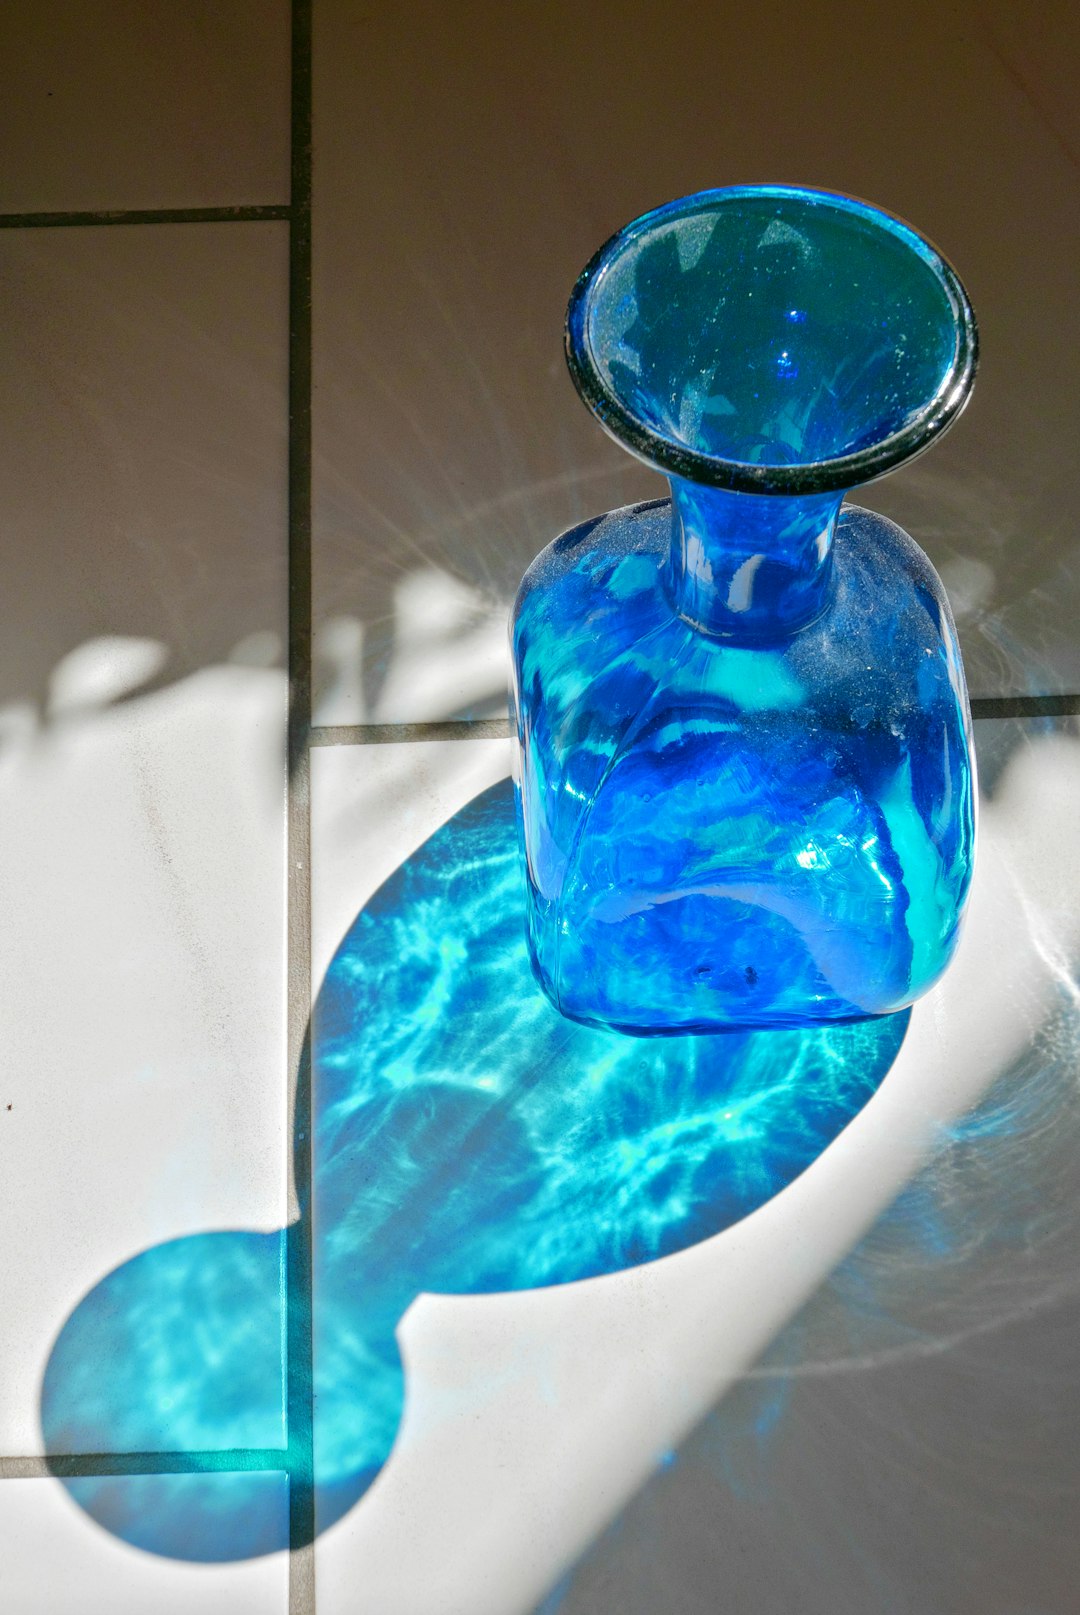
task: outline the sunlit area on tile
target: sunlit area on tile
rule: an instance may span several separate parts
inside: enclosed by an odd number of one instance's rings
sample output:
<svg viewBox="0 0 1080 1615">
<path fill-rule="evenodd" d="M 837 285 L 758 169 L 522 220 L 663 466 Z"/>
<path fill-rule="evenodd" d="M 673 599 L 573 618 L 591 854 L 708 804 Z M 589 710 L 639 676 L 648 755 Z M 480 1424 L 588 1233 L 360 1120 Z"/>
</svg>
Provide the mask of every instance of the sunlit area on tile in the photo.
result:
<svg viewBox="0 0 1080 1615">
<path fill-rule="evenodd" d="M 5 290 L 0 780 L 4 1082 L 0 1094 L 0 1607 L 17 1615 L 715 1615 L 721 1605 L 757 1615 L 1073 1615 L 1080 1562 L 1076 1536 L 1080 1005 L 1079 721 L 977 721 L 981 832 L 971 910 L 956 965 L 909 1015 L 814 1033 L 641 1041 L 567 1024 L 543 1000 L 525 961 L 507 742 L 493 739 L 507 710 L 507 616 L 524 569 L 573 524 L 667 490 L 588 419 L 564 370 L 561 323 L 574 276 L 607 235 L 647 208 L 703 187 L 773 180 L 843 189 L 909 218 L 957 264 L 980 318 L 983 357 L 974 404 L 938 451 L 854 496 L 911 531 L 947 584 L 974 697 L 1049 696 L 1021 710 L 1071 712 L 1080 686 L 1075 418 L 1076 14 L 1050 0 L 1034 25 L 1003 0 L 873 11 L 847 0 L 809 21 L 786 4 L 747 16 L 616 5 L 361 7 L 350 0 L 163 1 L 12 2 L 0 23 L 8 71 L 0 265 Z M 405 727 L 494 716 L 480 731 Z"/>
<path fill-rule="evenodd" d="M 105 1276 L 154 1246 L 220 1228 L 250 1229 L 278 1247 L 286 1214 L 285 877 L 287 227 L 279 224 L 7 228 L 0 239 L 10 316 L 5 326 L 5 595 L 9 610 L 0 656 L 0 787 L 6 1066 L 0 1172 L 11 1199 L 0 1233 L 6 1289 L 0 1328 L 0 1451 L 172 1451 L 221 1444 L 212 1420 L 185 1430 L 182 1397 L 87 1444 L 70 1418 L 40 1424 L 42 1376 L 68 1316 Z M 274 1435 L 231 1427 L 236 1444 L 280 1445 L 284 1403 L 280 1297 L 270 1295 L 259 1395 Z M 120 1345 L 79 1355 L 83 1406 L 138 1357 Z"/>
<path fill-rule="evenodd" d="M 284 677 L 280 670 L 223 665 L 145 692 L 130 687 L 160 663 L 155 641 L 89 641 L 66 658 L 53 675 L 53 708 L 43 721 L 31 715 L 0 751 L 0 802 L 7 833 L 0 848 L 6 915 L 2 947 L 6 979 L 19 984 L 6 1003 L 6 1048 L 0 1153 L 9 1202 L 1 1231 L 6 1302 L 0 1322 L 0 1426 L 7 1451 L 131 1451 L 280 1443 L 283 1402 L 280 1299 L 272 1289 L 260 1321 L 259 1406 L 268 1410 L 257 1430 L 207 1417 L 190 1423 L 179 1391 L 139 1424 L 97 1419 L 92 1433 L 78 1422 L 140 1361 L 132 1341 L 86 1339 L 69 1360 L 79 1376 L 78 1407 L 38 1428 L 38 1390 L 53 1344 L 73 1306 L 108 1271 L 157 1243 L 220 1226 L 269 1230 L 264 1241 L 276 1250 L 285 1213 L 286 1121 L 282 970 L 283 907 Z M 179 1280 L 185 1274 L 197 1291 L 203 1276 L 179 1267 L 172 1312 L 166 1304 L 171 1281 L 152 1302 L 141 1349 L 153 1355 L 153 1327 L 172 1317 L 192 1353 L 226 1351 L 227 1342 L 187 1333 Z M 255 1375 L 256 1357 L 240 1352 L 238 1360 Z M 245 1268 L 233 1271 L 238 1305 Z"/>
<path fill-rule="evenodd" d="M 602 1604 L 642 1613 L 667 1596 L 704 1615 L 719 1575 L 732 1596 L 771 1614 L 797 1603 L 815 1613 L 848 1607 L 886 1615 L 903 1591 L 926 1609 L 1068 1609 L 1078 1563 L 1067 1522 L 1076 1448 L 1077 1172 L 1080 1120 L 1076 1075 L 1080 1046 L 1076 877 L 1070 869 L 1059 892 L 1031 880 L 1036 857 L 1052 879 L 1074 856 L 1065 818 L 1076 744 L 1056 725 L 978 724 L 988 814 L 1019 809 L 1023 775 L 1034 788 L 1044 764 L 1049 821 L 1028 826 L 1037 850 L 1007 859 L 1010 880 L 1025 897 L 1011 927 L 1002 911 L 992 941 L 1018 963 L 999 989 L 1013 1004 L 1014 1033 L 1001 1039 L 1002 1068 L 972 1107 L 940 1123 L 929 1159 L 802 1310 L 598 1540 L 552 1596 L 551 1611 L 579 1615 Z M 1037 1003 L 1020 991 L 1026 956 L 1043 978 Z M 807 1554 L 821 1554 L 811 1588 L 802 1573 Z"/>
<path fill-rule="evenodd" d="M 532 978 L 525 948 L 522 889 L 511 788 L 506 780 L 475 798 L 417 851 L 367 904 L 335 956 L 315 1009 L 316 1489 L 320 1525 L 326 1527 L 360 1497 L 387 1459 L 397 1434 L 405 1386 L 394 1330 L 420 1291 L 465 1294 L 532 1289 L 618 1271 L 700 1241 L 747 1215 L 803 1171 L 874 1093 L 902 1043 L 907 1016 L 804 1033 L 643 1041 L 568 1024 L 552 1009 Z M 41 1414 L 50 1451 L 82 1450 L 269 1446 L 281 1438 L 274 1401 L 281 1253 L 270 1236 L 223 1232 L 171 1242 L 139 1255 L 91 1290 L 64 1328 L 46 1370 Z M 230 1531 L 217 1504 L 200 1528 L 189 1506 L 180 1532 L 171 1513 L 156 1528 L 145 1512 L 123 1532 L 144 1547 L 191 1557 L 223 1558 Z M 238 1506 L 233 1543 L 237 1557 L 257 1550 L 250 1520 Z M 84 1485 L 74 1493 L 99 1518 L 97 1490 Z M 101 1378 L 101 1361 L 123 1362 L 124 1370 Z"/>
<path fill-rule="evenodd" d="M 1061 1043 L 1061 1016 L 1077 1038 L 1067 964 L 1077 945 L 1075 882 L 1058 878 L 1075 854 L 1071 798 L 1080 780 L 1080 750 L 1068 724 L 979 723 L 976 728 L 984 786 L 981 850 L 972 911 L 957 965 L 913 1017 L 886 1079 L 816 1161 L 757 1211 L 721 1232 L 654 1262 L 560 1289 L 463 1298 L 426 1293 L 396 1328 L 407 1384 L 404 1422 L 378 1483 L 327 1534 L 319 1548 L 320 1575 L 335 1608 L 361 1573 L 376 1607 L 392 1608 L 403 1587 L 420 1602 L 498 1587 L 481 1609 L 529 1610 L 641 1484 L 662 1469 L 678 1473 L 680 1444 L 727 1388 L 740 1385 L 762 1350 L 927 1161 L 938 1161 L 954 1136 L 975 1136 L 997 1107 L 1037 1028 L 1046 1028 L 1061 1082 L 1071 1070 L 1069 1046 Z M 421 863 L 423 813 L 403 829 L 394 803 L 438 800 L 440 768 L 448 804 L 461 794 L 464 749 L 498 751 L 488 742 L 469 746 L 383 747 L 320 756 L 316 784 L 316 953 L 324 923 L 341 924 L 344 882 L 366 891 L 374 878 L 348 848 L 380 840 L 402 849 L 401 870 L 364 909 L 360 921 L 374 933 L 383 897 Z M 493 1171 L 486 1180 L 494 1205 L 481 1243 L 498 1252 L 491 1230 L 521 1214 Z M 442 1195 L 448 1218 L 456 1205 L 450 1190 L 467 1184 L 474 1154 L 455 1137 Z M 401 943 L 420 980 L 445 985 L 454 974 L 429 940 L 428 953 Z M 508 1261 L 542 1262 L 544 1242 L 525 1236 Z M 500 1462 L 510 1446 L 519 1480 L 510 1494 L 500 1485 Z M 602 1206 L 605 1188 L 594 1157 L 585 1206 Z M 391 1406 L 400 1369 L 387 1353 L 382 1378 Z M 471 1065 L 458 1057 L 441 1074 L 452 1090 Z M 539 1052 L 534 1094 L 559 1066 Z M 1020 1179 L 1025 1123 L 1021 1106 L 1012 1169 Z M 502 1160 L 512 1166 L 522 1153 L 508 1126 Z M 347 958 L 342 948 L 322 983 L 322 999 Z M 720 1140 L 723 1186 L 739 1181 Z M 525 1012 L 508 990 L 502 1025 Z M 502 1045 L 497 1030 L 484 1051 L 489 1072 Z M 416 1249 L 439 1236 L 426 1222 L 415 1234 Z M 398 1053 L 417 1033 L 404 1016 Z M 438 1113 L 434 1099 L 423 1118 L 434 1134 Z M 590 1130 L 569 1126 L 565 1148 Z M 597 1226 L 577 1235 L 586 1252 Z M 411 792 L 401 779 L 413 755 Z M 383 1081 L 403 1069 L 383 1062 Z M 497 1137 L 501 1109 L 487 1125 Z M 471 1246 L 464 1228 L 455 1248 Z"/>
</svg>

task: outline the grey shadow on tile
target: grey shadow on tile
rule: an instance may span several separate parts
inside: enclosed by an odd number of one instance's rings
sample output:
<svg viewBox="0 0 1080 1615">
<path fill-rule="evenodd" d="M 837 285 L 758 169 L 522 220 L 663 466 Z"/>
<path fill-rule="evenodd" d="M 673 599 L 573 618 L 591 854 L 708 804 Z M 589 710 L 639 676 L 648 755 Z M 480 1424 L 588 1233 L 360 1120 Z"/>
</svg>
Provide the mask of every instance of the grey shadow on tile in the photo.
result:
<svg viewBox="0 0 1080 1615">
<path fill-rule="evenodd" d="M 6 325 L 4 394 L 11 415 L 4 433 L 7 541 L 4 585 L 11 618 L 0 653 L 0 728 L 26 729 L 160 688 L 211 665 L 282 666 L 285 660 L 287 403 L 286 392 L 287 226 L 173 225 L 4 231 L 0 240 L 11 317 Z"/>
<path fill-rule="evenodd" d="M 1076 690 L 1080 675 L 1074 625 L 1080 600 L 1071 356 L 1080 337 L 1073 270 L 1078 171 L 1012 71 L 1026 50 L 1050 84 L 1054 53 L 1001 18 L 922 4 L 882 14 L 843 0 L 808 29 L 782 4 L 735 30 L 721 8 L 678 30 L 660 4 L 639 6 L 631 29 L 613 3 L 580 8 L 560 3 L 524 12 L 483 4 L 465 30 L 435 7 L 422 30 L 393 7 L 362 23 L 347 5 L 325 5 L 316 39 L 316 137 L 314 582 L 321 723 L 393 722 L 490 714 L 501 700 L 506 678 L 500 638 L 517 581 L 541 547 L 575 522 L 663 491 L 652 476 L 620 455 L 586 417 L 564 373 L 560 341 L 566 299 L 579 269 L 608 235 L 643 210 L 698 188 L 757 180 L 810 183 L 867 197 L 911 220 L 954 259 L 973 296 L 982 329 L 982 369 L 971 411 L 931 456 L 869 490 L 862 501 L 901 520 L 943 573 L 955 600 L 974 695 Z M 724 62 L 724 95 L 716 98 L 715 62 Z"/>
</svg>

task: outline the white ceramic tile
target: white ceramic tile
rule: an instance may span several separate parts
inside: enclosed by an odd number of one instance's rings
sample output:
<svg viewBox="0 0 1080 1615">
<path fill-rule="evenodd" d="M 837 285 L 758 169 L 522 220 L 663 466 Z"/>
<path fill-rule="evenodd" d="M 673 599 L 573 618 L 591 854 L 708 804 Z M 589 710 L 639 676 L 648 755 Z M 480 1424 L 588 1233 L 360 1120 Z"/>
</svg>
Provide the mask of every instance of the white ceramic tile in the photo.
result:
<svg viewBox="0 0 1080 1615">
<path fill-rule="evenodd" d="M 916 1007 L 898 1057 L 880 1088 L 827 1149 L 782 1192 L 724 1232 L 656 1262 L 556 1288 L 489 1295 L 419 1294 L 396 1327 L 406 1382 L 404 1412 L 393 1451 L 374 1484 L 317 1542 L 319 1606 L 330 1615 L 349 1609 L 362 1584 L 367 1608 L 381 1615 L 415 1610 L 525 1615 L 762 1352 L 991 1087 L 1076 1000 L 1069 962 L 1080 951 L 1075 800 L 1080 786 L 1080 741 L 1042 724 L 1026 734 L 979 726 L 986 784 L 976 890 L 960 954 L 938 990 Z M 490 741 L 452 745 L 328 750 L 316 755 L 314 774 L 314 938 L 318 977 L 359 907 L 395 864 L 505 767 L 505 754 Z"/>
<path fill-rule="evenodd" d="M 282 666 L 286 613 L 287 225 L 175 225 L 4 231 L 0 237 L 6 308 L 0 393 L 5 539 L 0 556 L 0 581 L 7 606 L 0 656 L 0 712 L 12 704 L 77 706 L 73 684 L 106 676 L 65 658 L 97 640 L 155 641 L 156 646 L 100 647 L 101 657 L 120 656 L 108 695 L 222 662 Z"/>
<path fill-rule="evenodd" d="M 980 5 L 971 7 L 973 21 L 1011 78 L 1058 143 L 1066 159 L 1075 165 L 1080 159 L 1080 114 L 1075 97 L 1072 66 L 1080 52 L 1080 18 L 1069 0 L 1051 0 L 1041 9 L 1038 28 L 1032 27 L 1030 17 L 1008 0 L 980 0 Z"/>
<path fill-rule="evenodd" d="M 1080 679 L 1076 528 L 1080 497 L 1073 437 L 1072 355 L 1080 339 L 1072 224 L 1080 197 L 1075 165 L 1011 67 L 1009 30 L 997 45 L 975 13 L 919 3 L 883 10 L 843 0 L 808 21 L 787 4 L 763 9 L 734 26 L 723 7 L 695 14 L 692 26 L 672 26 L 669 7 L 616 5 L 470 6 L 467 21 L 445 8 L 385 7 L 369 17 L 343 0 L 321 0 L 316 29 L 315 176 L 315 585 L 320 722 L 396 721 L 500 711 L 505 683 L 505 612 L 524 568 L 545 543 L 573 521 L 663 490 L 660 481 L 609 442 L 575 397 L 561 356 L 562 315 L 575 275 L 604 238 L 642 210 L 702 186 L 779 179 L 848 190 L 904 215 L 939 243 L 967 279 L 983 326 L 983 365 L 973 405 L 945 443 L 864 496 L 909 527 L 941 570 L 953 594 L 974 694 L 1074 688 Z"/>
<path fill-rule="evenodd" d="M 875 1254 L 863 1253 L 861 1276 L 873 1271 L 861 1321 L 894 1330 L 890 1347 L 858 1357 L 850 1339 L 838 1355 L 746 1378 L 620 1516 L 561 1585 L 549 1606 L 563 1615 L 614 1609 L 637 1615 L 671 1607 L 689 1615 L 712 1615 L 719 1584 L 731 1608 L 777 1615 L 794 1607 L 813 1615 L 848 1609 L 879 1615 L 902 1609 L 1010 1615 L 1019 1610 L 1064 1615 L 1074 1608 L 1080 1551 L 1069 1523 L 1078 1482 L 1077 1301 L 1038 1306 L 1032 1288 L 1023 1299 L 1027 1317 L 988 1314 L 976 1328 L 924 1332 L 916 1315 L 872 1319 L 885 1269 L 900 1277 L 900 1251 L 878 1239 Z M 951 1275 L 955 1325 L 970 1282 L 969 1269 L 924 1250 L 912 1253 L 924 1280 L 936 1259 Z M 972 1234 L 1001 1244 L 992 1213 Z M 848 1319 L 861 1311 L 853 1287 L 847 1302 Z M 782 1343 L 792 1346 L 801 1319 Z"/>
<path fill-rule="evenodd" d="M 289 7 L 285 0 L 236 0 L 224 7 L 202 0 L 176 7 L 165 0 L 65 0 L 65 4 L 10 0 L 0 14 L 0 54 L 7 65 L 7 91 L 0 114 L 0 144 L 5 154 L 0 190 L 0 212 L 26 212 L 269 204 L 289 201 Z"/>
<path fill-rule="evenodd" d="M 276 226 L 10 232 L 0 242 L 12 301 L 3 374 L 7 601 L 0 760 L 4 1079 L 0 1104 L 5 1302 L 0 1319 L 0 1451 L 41 1451 L 41 1389 L 58 1333 L 69 1323 L 78 1331 L 110 1292 L 100 1282 L 124 1263 L 145 1259 L 126 1298 L 149 1318 L 140 1349 L 153 1356 L 169 1281 L 163 1243 L 217 1230 L 240 1230 L 231 1255 L 257 1248 L 262 1328 L 274 1357 L 250 1407 L 239 1397 L 189 1424 L 170 1412 L 179 1364 L 164 1361 L 158 1401 L 138 1416 L 123 1399 L 146 1368 L 130 1336 L 68 1335 L 112 1345 L 123 1361 L 78 1362 L 78 1373 L 102 1394 L 76 1443 L 97 1450 L 278 1444 L 283 1426 L 273 1243 L 285 1220 L 284 898 L 284 672 L 274 664 L 285 629 L 283 235 Z M 191 1330 L 216 1326 L 199 1310 L 223 1299 L 194 1275 L 170 1297 Z M 55 1424 L 51 1446 L 71 1450 Z"/>
<path fill-rule="evenodd" d="M 69 1498 L 62 1483 L 48 1478 L 0 1481 L 0 1542 L 2 1546 L 4 1609 L 11 1615 L 57 1615 L 61 1610 L 86 1615 L 230 1615 L 286 1615 L 288 1604 L 288 1569 L 284 1553 L 234 1564 L 195 1565 L 138 1551 L 90 1522 Z M 287 1485 L 284 1475 L 259 1476 L 267 1516 L 283 1524 L 287 1511 Z M 173 1477 L 112 1480 L 120 1508 L 125 1488 L 138 1487 L 142 1506 L 152 1505 L 157 1491 L 165 1502 Z M 221 1488 L 223 1502 L 233 1477 L 198 1477 L 202 1484 Z"/>
<path fill-rule="evenodd" d="M 441 824 L 483 790 L 511 773 L 510 741 L 484 740 L 327 747 L 312 750 L 312 986 L 316 994 L 338 945 L 362 905 L 397 868 Z"/>
<path fill-rule="evenodd" d="M 1077 1378 L 1080 1307 L 1075 1255 L 1080 1234 L 1079 941 L 1029 903 L 1021 925 L 1000 928 L 994 942 L 1005 958 L 1034 945 L 1058 983 L 1056 1008 L 1029 1019 L 1029 1041 L 973 1110 L 942 1130 L 938 1147 L 905 1190 L 770 1347 L 573 1568 L 551 1603 L 563 1615 L 615 1608 L 637 1615 L 666 1605 L 696 1615 L 712 1611 L 719 1579 L 732 1606 L 774 1615 L 794 1607 L 814 1615 L 845 1609 L 888 1615 L 900 1608 L 1009 1615 L 1026 1609 L 1063 1615 L 1074 1606 L 1080 1551 L 1068 1521 L 1080 1479 L 1080 1397 Z M 985 781 L 1009 789 L 1006 759 L 1016 746 L 1020 725 L 977 724 Z M 1067 843 L 1055 848 L 1053 803 L 1038 856 L 1065 881 L 1062 909 L 1078 895 Z M 1043 736 L 1068 726 L 1041 724 Z"/>
</svg>

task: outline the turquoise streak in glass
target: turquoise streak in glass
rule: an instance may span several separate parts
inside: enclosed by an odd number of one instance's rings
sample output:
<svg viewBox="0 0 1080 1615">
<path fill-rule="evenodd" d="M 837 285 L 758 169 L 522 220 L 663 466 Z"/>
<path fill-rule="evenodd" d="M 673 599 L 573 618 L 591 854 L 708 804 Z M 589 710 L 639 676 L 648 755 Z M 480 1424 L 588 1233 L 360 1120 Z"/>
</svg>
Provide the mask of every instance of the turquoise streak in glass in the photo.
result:
<svg viewBox="0 0 1080 1615">
<path fill-rule="evenodd" d="M 622 510 L 572 529 L 545 550 L 523 579 L 512 621 L 522 831 L 528 878 L 527 933 L 534 970 L 552 1002 L 573 1019 L 641 1034 L 818 1024 L 890 1013 L 909 1005 L 941 975 L 955 947 L 974 860 L 974 784 L 967 693 L 947 598 L 927 558 L 894 523 L 842 501 L 844 490 L 921 452 L 960 412 L 975 374 L 975 331 L 969 303 L 951 268 L 915 232 L 875 208 L 826 193 L 763 187 L 704 193 L 640 219 L 603 248 L 578 281 L 568 315 L 568 356 L 577 387 L 605 427 L 633 452 L 669 474 L 672 498 Z"/>
</svg>

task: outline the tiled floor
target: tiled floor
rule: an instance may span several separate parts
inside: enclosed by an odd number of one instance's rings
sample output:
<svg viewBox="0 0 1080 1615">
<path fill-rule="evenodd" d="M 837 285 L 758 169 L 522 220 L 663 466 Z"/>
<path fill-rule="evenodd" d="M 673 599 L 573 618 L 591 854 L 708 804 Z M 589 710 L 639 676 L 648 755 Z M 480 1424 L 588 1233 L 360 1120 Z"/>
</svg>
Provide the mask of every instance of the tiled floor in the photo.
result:
<svg viewBox="0 0 1080 1615">
<path fill-rule="evenodd" d="M 876 11 L 841 0 L 814 23 L 785 3 L 747 17 L 707 8 L 678 27 L 660 5 L 363 5 L 336 0 L 277 5 L 9 5 L 2 208 L 7 625 L 0 656 L 5 1091 L 1 1094 L 0 1605 L 12 1615 L 101 1610 L 478 1615 L 626 1611 L 779 1610 L 1071 1615 L 1079 1566 L 1063 1503 L 1077 1489 L 1076 1105 L 1080 662 L 1075 419 L 1077 131 L 1068 62 L 1073 14 L 1048 6 L 1037 37 L 999 0 Z M 962 956 L 899 1044 L 863 1042 L 794 1175 L 716 1127 L 716 1219 L 661 1250 L 589 1246 L 616 1181 L 576 1169 L 560 1135 L 609 1117 L 628 1042 L 573 1030 L 546 1011 L 520 966 L 503 730 L 505 609 L 524 565 L 562 526 L 656 487 L 589 422 L 563 373 L 561 311 L 576 271 L 606 234 L 644 207 L 701 186 L 777 176 L 854 191 L 913 219 L 959 264 L 981 314 L 984 360 L 974 405 L 943 445 L 864 496 L 913 530 L 951 587 L 976 706 L 983 803 L 979 883 Z M 500 944 L 464 990 L 439 913 Z M 416 1005 L 410 960 L 449 945 L 443 996 Z M 747 1046 L 745 1079 L 787 1056 L 766 1039 Z M 379 1121 L 361 1148 L 348 1127 L 359 1094 Z M 662 1118 L 678 1061 L 668 1052 L 650 1089 Z M 774 1085 L 778 1114 L 801 1093 L 785 1067 Z M 397 1039 L 403 1005 L 424 1037 Z"/>
<path fill-rule="evenodd" d="M 865 501 L 895 517 L 923 543 L 952 591 L 973 695 L 1075 690 L 1080 682 L 1078 523 L 1080 474 L 1068 444 L 1075 410 L 1071 358 L 1080 340 L 1074 269 L 1078 162 L 1049 39 L 1076 29 L 1071 9 L 1048 7 L 1041 44 L 1023 45 L 1007 6 L 916 4 L 882 7 L 832 0 L 813 21 L 787 2 L 737 14 L 725 6 L 700 7 L 680 26 L 660 2 L 470 6 L 467 29 L 452 6 L 363 8 L 328 0 L 315 12 L 315 609 L 319 723 L 444 719 L 503 709 L 505 610 L 525 566 L 554 533 L 595 512 L 663 492 L 661 481 L 604 438 L 573 395 L 561 356 L 561 320 L 575 274 L 612 231 L 650 206 L 704 186 L 779 177 L 853 192 L 911 219 L 957 263 L 981 316 L 982 368 L 972 407 L 950 437 L 925 458 L 865 492 Z"/>
<path fill-rule="evenodd" d="M 356 1096 L 364 1092 L 365 1041 L 424 1097 L 431 1114 L 445 1116 L 445 1143 L 430 1145 L 406 1123 L 380 1131 L 375 1170 L 432 1218 L 451 1216 L 453 1251 L 419 1249 L 379 1222 L 402 1281 L 399 1335 L 409 1391 L 397 1444 L 374 1488 L 319 1540 L 320 1607 L 345 1611 L 361 1580 L 377 1609 L 529 1610 L 717 1401 L 752 1371 L 761 1352 L 913 1177 L 919 1222 L 893 1250 L 860 1245 L 821 1322 L 805 1317 L 779 1341 L 770 1389 L 855 1362 L 866 1369 L 948 1352 L 953 1334 L 991 1337 L 1031 1305 L 1063 1304 L 1075 1279 L 1067 1262 L 1076 1180 L 1066 1152 L 1024 1154 L 1041 1128 L 1073 1119 L 1070 1085 L 1080 1024 L 1068 962 L 1080 946 L 1076 883 L 1058 877 L 1080 854 L 1073 804 L 1080 785 L 1080 737 L 1069 724 L 979 723 L 979 751 L 990 792 L 983 802 L 979 884 L 960 957 L 935 994 L 916 1008 L 899 1053 L 826 1154 L 753 1216 L 662 1260 L 547 1291 L 529 1287 L 535 1268 L 523 1256 L 493 1294 L 471 1294 L 498 1196 L 468 1189 L 450 1096 L 494 1094 L 534 1137 L 542 1131 L 529 1078 L 541 1066 L 550 1112 L 572 1133 L 577 1091 L 617 1114 L 617 1093 L 593 1086 L 628 1041 L 570 1028 L 537 1012 L 523 952 L 515 975 L 501 951 L 489 981 L 475 964 L 465 987 L 444 986 L 446 1026 L 427 1045 L 400 1030 L 422 1024 L 423 936 L 439 938 L 440 891 L 472 956 L 498 896 L 498 856 L 515 856 L 509 804 L 491 840 L 469 838 L 461 809 L 505 774 L 509 760 L 493 740 L 319 749 L 313 771 L 316 1106 L 316 1387 L 329 1419 L 327 1462 L 334 1463 L 343 1365 L 336 1338 L 382 1328 L 357 1225 L 339 1227 L 340 1144 L 331 1119 L 345 1064 Z M 716 1563 L 694 1478 L 688 1504 L 705 1540 L 695 1555 L 674 1531 L 666 1547 L 665 1582 L 634 1589 L 639 1566 L 618 1526 L 604 1538 L 563 1593 L 567 1608 L 715 1609 Z M 1013 1424 L 1076 1415 L 1069 1382 L 1034 1357 L 1031 1386 L 1011 1385 Z M 872 1402 L 859 1436 L 884 1471 L 882 1508 L 901 1506 L 905 1475 L 890 1429 L 874 1429 Z M 510 1173 L 503 1130 L 486 1137 L 482 1110 L 470 1124 L 467 1150 L 487 1182 Z M 977 1486 L 981 1432 L 942 1426 L 964 1486 Z M 1077 1477 L 1070 1449 L 1047 1447 L 1039 1495 L 1050 1497 Z M 846 1580 L 841 1567 L 803 1596 L 812 1609 L 880 1607 L 828 1598 Z M 735 1608 L 790 1608 L 789 1594 L 765 1594 L 746 1573 Z M 383 1394 L 366 1355 L 355 1372 L 350 1399 L 374 1405 Z M 1039 1549 L 1031 1503 L 1009 1516 L 1018 1551 Z M 449 1171 L 478 1214 L 439 1210 Z M 981 1368 L 988 1418 L 1002 1361 L 990 1349 Z M 966 1156 L 982 1135 L 998 1203 Z M 573 1225 L 581 1197 L 562 1180 L 554 1216 Z M 715 1441 L 712 1507 L 723 1521 L 724 1452 Z M 343 1299 L 335 1265 L 347 1249 L 355 1291 Z M 976 1224 L 968 1227 L 948 1198 L 963 1187 Z M 944 1587 L 926 1571 L 927 1608 L 965 1608 L 935 1601 Z M 843 1548 L 844 1522 L 819 1504 L 822 1521 Z M 367 928 L 342 945 L 342 934 L 366 904 Z M 363 1021 L 342 1032 L 342 991 Z M 417 1173 L 402 1176 L 392 1156 L 409 1147 Z M 531 1195 L 542 1168 L 513 1165 Z M 812 1418 L 788 1440 L 825 1440 Z M 762 1557 L 788 1551 L 774 1533 L 760 1544 Z M 325 1310 L 327 1365 L 320 1364 L 320 1305 Z M 948 1548 L 927 1524 L 928 1554 Z M 747 1165 L 717 1156 L 717 1173 Z M 459 839 L 431 838 L 448 821 Z M 663 1478 L 668 1499 L 683 1467 Z M 985 1516 L 968 1535 L 999 1528 Z M 1038 1192 L 1024 1175 L 1038 1162 Z M 580 1276 L 572 1258 L 558 1276 Z"/>
<path fill-rule="evenodd" d="M 95 1526 L 80 1511 L 58 1479 L 6 1479 L 0 1522 L 6 1607 L 23 1615 L 55 1615 L 58 1611 L 77 1610 L 88 1615 L 143 1615 L 150 1610 L 168 1611 L 168 1615 L 287 1615 L 289 1579 L 281 1556 L 250 1559 L 240 1563 L 196 1565 L 133 1551 L 118 1537 Z M 116 1511 L 176 1506 L 176 1481 L 190 1485 L 194 1477 L 126 1476 L 109 1480 Z M 267 1519 L 284 1527 L 287 1505 L 285 1476 L 259 1475 L 261 1507 Z M 210 1479 L 195 1477 L 214 1502 L 225 1502 L 232 1477 L 224 1473 Z"/>
<path fill-rule="evenodd" d="M 4 152 L 0 210 L 12 214 L 65 211 L 262 206 L 289 201 L 289 8 L 287 0 L 232 0 L 228 7 L 196 0 L 179 7 L 162 0 L 9 0 L 0 19 L 0 54 L 12 67 L 0 117 L 0 147 Z"/>
</svg>

